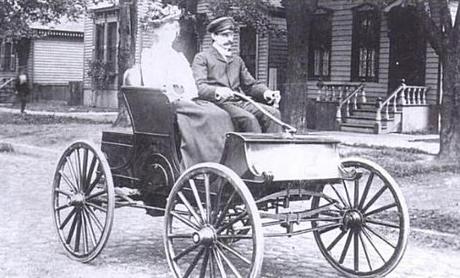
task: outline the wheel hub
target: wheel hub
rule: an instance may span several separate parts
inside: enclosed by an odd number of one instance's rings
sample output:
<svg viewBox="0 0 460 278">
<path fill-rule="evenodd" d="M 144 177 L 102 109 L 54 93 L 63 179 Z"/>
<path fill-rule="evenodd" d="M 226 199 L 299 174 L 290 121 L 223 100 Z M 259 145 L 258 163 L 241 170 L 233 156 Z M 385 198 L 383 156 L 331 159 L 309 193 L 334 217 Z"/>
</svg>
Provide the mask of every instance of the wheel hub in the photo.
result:
<svg viewBox="0 0 460 278">
<path fill-rule="evenodd" d="M 345 213 L 343 218 L 343 222 L 346 229 L 356 229 L 361 227 L 363 223 L 363 218 L 360 212 L 355 210 L 350 210 Z"/>
<path fill-rule="evenodd" d="M 74 206 L 81 207 L 85 201 L 85 196 L 80 191 L 72 196 L 70 200 L 70 204 Z"/>
<path fill-rule="evenodd" d="M 213 243 L 216 238 L 216 233 L 213 228 L 209 227 L 205 227 L 200 230 L 201 231 L 195 232 L 193 233 L 192 238 L 193 242 L 196 244 L 209 245 Z"/>
</svg>

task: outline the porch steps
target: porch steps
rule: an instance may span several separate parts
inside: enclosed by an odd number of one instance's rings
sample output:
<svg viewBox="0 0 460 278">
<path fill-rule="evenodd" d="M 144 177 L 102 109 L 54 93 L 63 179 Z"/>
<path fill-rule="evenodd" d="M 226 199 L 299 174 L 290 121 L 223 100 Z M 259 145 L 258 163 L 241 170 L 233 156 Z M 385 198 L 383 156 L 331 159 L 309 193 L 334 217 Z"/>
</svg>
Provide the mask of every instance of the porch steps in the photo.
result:
<svg viewBox="0 0 460 278">
<path fill-rule="evenodd" d="M 377 128 L 377 124 L 376 117 L 377 109 L 375 105 L 367 103 L 365 104 L 358 104 L 358 109 L 350 111 L 350 116 L 344 118 L 342 123 L 339 126 L 339 130 L 344 131 L 350 132 L 365 133 L 389 133 L 394 131 L 395 121 L 395 116 L 398 112 L 389 111 L 389 120 L 386 120 L 382 114 L 382 119 L 380 122 L 380 129 Z"/>
</svg>

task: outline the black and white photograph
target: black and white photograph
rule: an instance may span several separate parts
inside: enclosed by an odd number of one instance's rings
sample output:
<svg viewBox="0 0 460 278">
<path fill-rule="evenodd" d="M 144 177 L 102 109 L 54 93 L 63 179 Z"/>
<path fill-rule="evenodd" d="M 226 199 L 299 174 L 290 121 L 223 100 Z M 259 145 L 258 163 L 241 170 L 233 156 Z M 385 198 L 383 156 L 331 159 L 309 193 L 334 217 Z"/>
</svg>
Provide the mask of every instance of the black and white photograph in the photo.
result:
<svg viewBox="0 0 460 278">
<path fill-rule="evenodd" d="M 0 278 L 157 277 L 338 278 L 342 277 L 445 278 L 460 277 L 460 13 L 458 0 L 0 0 L 0 193 Z"/>
</svg>

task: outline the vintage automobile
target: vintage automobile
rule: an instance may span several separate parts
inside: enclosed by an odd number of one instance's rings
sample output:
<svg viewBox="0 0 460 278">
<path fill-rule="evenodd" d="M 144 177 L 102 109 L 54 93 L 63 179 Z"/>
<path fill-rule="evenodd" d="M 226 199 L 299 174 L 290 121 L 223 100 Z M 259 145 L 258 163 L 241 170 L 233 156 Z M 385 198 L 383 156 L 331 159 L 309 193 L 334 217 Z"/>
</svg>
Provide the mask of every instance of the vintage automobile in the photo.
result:
<svg viewBox="0 0 460 278">
<path fill-rule="evenodd" d="M 52 203 L 55 225 L 61 243 L 70 258 L 87 263 L 99 255 L 110 235 L 115 208 L 126 207 L 143 208 L 152 216 L 164 216 L 164 242 L 166 255 L 172 274 L 176 277 L 257 277 L 261 275 L 264 247 L 264 238 L 293 236 L 312 232 L 319 249 L 326 259 L 336 270 L 349 277 L 378 277 L 388 274 L 398 265 L 406 248 L 409 232 L 408 210 L 399 186 L 387 172 L 375 163 L 361 158 L 340 158 L 337 150 L 338 140 L 309 135 L 296 135 L 293 127 L 275 119 L 285 130 L 280 134 L 228 133 L 220 163 L 201 163 L 180 171 L 180 140 L 171 103 L 160 89 L 124 86 L 122 91 L 132 124 L 132 133 L 102 132 L 102 150 L 85 141 L 74 142 L 64 152 L 57 165 L 52 188 Z"/>
</svg>

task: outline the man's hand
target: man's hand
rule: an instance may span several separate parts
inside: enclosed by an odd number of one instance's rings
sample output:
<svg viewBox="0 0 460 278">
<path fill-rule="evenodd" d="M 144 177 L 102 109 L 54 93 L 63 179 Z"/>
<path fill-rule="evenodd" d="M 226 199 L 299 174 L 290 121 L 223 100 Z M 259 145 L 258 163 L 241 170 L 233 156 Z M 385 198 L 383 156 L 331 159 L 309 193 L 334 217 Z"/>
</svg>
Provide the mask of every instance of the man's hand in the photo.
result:
<svg viewBox="0 0 460 278">
<path fill-rule="evenodd" d="M 272 105 L 277 106 L 281 98 L 280 93 L 279 91 L 266 90 L 264 93 L 264 97 L 265 101 L 269 104 L 274 104 Z"/>
<path fill-rule="evenodd" d="M 220 87 L 216 89 L 215 93 L 215 97 L 216 101 L 220 101 L 221 102 L 226 100 L 234 96 L 233 92 L 230 88 L 224 87 Z"/>
</svg>

